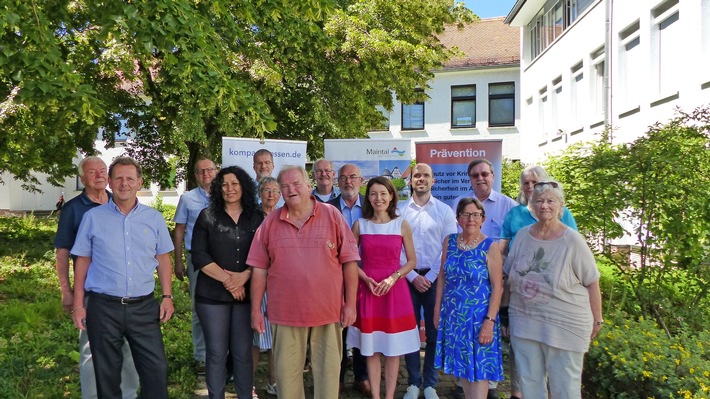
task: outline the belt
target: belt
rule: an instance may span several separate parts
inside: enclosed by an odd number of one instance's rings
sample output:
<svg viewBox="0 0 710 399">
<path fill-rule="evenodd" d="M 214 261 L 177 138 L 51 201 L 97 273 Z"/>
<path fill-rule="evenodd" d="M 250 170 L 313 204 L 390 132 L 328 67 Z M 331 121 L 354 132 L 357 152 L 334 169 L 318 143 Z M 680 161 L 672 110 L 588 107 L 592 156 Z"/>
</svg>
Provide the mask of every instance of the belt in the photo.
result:
<svg viewBox="0 0 710 399">
<path fill-rule="evenodd" d="M 136 297 L 121 297 L 108 295 L 90 291 L 87 294 L 94 297 L 101 298 L 101 299 L 113 302 L 118 302 L 123 305 L 140 303 L 148 299 L 153 298 L 153 293 L 142 296 Z"/>
<path fill-rule="evenodd" d="M 415 270 L 419 275 L 424 276 L 432 269 L 430 268 L 420 268 L 422 269 L 417 269 Z"/>
</svg>

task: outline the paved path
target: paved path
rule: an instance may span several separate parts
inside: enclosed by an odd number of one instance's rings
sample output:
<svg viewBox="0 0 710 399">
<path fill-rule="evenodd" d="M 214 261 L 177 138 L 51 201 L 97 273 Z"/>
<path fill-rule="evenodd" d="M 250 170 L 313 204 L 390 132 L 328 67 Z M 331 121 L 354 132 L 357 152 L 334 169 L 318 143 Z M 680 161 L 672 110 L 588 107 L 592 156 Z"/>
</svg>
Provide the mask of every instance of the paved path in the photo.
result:
<svg viewBox="0 0 710 399">
<path fill-rule="evenodd" d="M 256 376 L 256 385 L 258 394 L 260 399 L 276 399 L 276 396 L 268 395 L 264 390 L 267 380 L 267 363 L 265 362 L 266 356 L 262 356 L 262 360 L 259 364 Z M 453 393 L 455 384 L 454 378 L 440 372 L 437 388 L 438 395 L 442 399 L 454 399 Z M 345 390 L 340 394 L 339 399 L 369 399 L 353 388 L 353 377 L 352 370 L 348 369 L 345 380 Z M 404 365 L 404 358 L 402 357 L 400 363 L 400 369 L 397 388 L 395 398 L 400 399 L 404 396 L 407 386 L 407 374 Z M 313 398 L 313 380 L 310 372 L 306 372 L 304 376 L 307 398 Z M 198 388 L 195 392 L 195 399 L 207 399 L 207 391 L 204 387 L 204 378 L 198 379 Z M 498 385 L 501 398 L 509 398 L 509 387 L 508 380 Z M 232 387 L 228 388 L 227 399 L 233 399 L 237 398 Z M 384 392 L 384 380 L 382 383 L 382 392 Z M 423 391 L 419 396 L 423 399 Z M 422 363 L 424 352 L 422 350 Z"/>
</svg>

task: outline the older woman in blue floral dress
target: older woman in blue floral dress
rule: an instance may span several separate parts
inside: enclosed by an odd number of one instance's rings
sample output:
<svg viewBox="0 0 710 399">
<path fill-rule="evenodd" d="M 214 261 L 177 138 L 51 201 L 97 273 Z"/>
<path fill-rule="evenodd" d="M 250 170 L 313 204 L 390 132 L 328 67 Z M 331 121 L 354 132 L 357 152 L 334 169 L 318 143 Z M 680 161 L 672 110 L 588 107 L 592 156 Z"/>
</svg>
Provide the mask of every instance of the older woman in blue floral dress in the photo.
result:
<svg viewBox="0 0 710 399">
<path fill-rule="evenodd" d="M 458 204 L 456 212 L 458 222 L 462 229 L 461 233 L 449 235 L 444 241 L 441 272 L 437 282 L 437 287 L 434 320 L 438 325 L 438 334 L 435 367 L 459 378 L 467 399 L 483 399 L 487 396 L 489 380 L 502 381 L 503 375 L 500 329 L 497 316 L 503 290 L 502 275 L 502 256 L 498 244 L 483 234 L 480 229 L 485 219 L 485 211 L 481 202 L 473 198 L 464 198 Z"/>
</svg>

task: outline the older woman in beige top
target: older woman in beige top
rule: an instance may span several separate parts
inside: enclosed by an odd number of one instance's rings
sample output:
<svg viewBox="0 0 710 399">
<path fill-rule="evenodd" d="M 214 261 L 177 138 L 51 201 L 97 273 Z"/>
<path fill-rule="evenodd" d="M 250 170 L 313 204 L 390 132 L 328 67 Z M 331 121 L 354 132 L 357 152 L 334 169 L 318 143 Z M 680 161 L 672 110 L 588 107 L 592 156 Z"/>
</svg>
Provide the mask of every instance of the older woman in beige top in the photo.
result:
<svg viewBox="0 0 710 399">
<path fill-rule="evenodd" d="M 598 272 L 595 260 L 583 237 L 560 221 L 564 204 L 564 197 L 561 184 L 553 181 L 536 183 L 532 196 L 532 209 L 538 222 L 519 230 L 505 263 L 504 272 L 508 279 L 503 301 L 509 303 L 511 341 L 516 354 L 516 365 L 520 374 L 523 398 L 528 399 L 548 399 L 548 394 L 553 398 L 581 398 L 581 377 L 584 353 L 588 350 L 589 344 L 603 326 Z"/>
</svg>

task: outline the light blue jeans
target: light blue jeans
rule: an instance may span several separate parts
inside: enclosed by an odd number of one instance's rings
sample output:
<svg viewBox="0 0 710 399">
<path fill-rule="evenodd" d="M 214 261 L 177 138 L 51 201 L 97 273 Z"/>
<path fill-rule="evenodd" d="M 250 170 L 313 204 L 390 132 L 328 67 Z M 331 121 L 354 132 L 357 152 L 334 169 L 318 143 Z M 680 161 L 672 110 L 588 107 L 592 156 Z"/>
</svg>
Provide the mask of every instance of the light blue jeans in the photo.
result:
<svg viewBox="0 0 710 399">
<path fill-rule="evenodd" d="M 190 252 L 186 252 L 186 257 L 187 277 L 188 275 L 190 293 L 191 305 L 192 329 L 193 356 L 196 361 L 206 362 L 206 348 L 204 335 L 202 325 L 195 309 L 195 289 L 199 271 L 195 271 L 193 266 Z"/>
<path fill-rule="evenodd" d="M 87 331 L 81 329 L 79 337 L 80 367 L 80 378 L 82 395 L 82 399 L 96 399 L 97 395 L 96 382 L 93 363 Z M 123 399 L 136 399 L 139 386 L 139 379 L 132 356 L 129 344 L 124 337 L 123 354 L 124 359 L 121 374 L 121 388 L 123 395 Z"/>
</svg>

